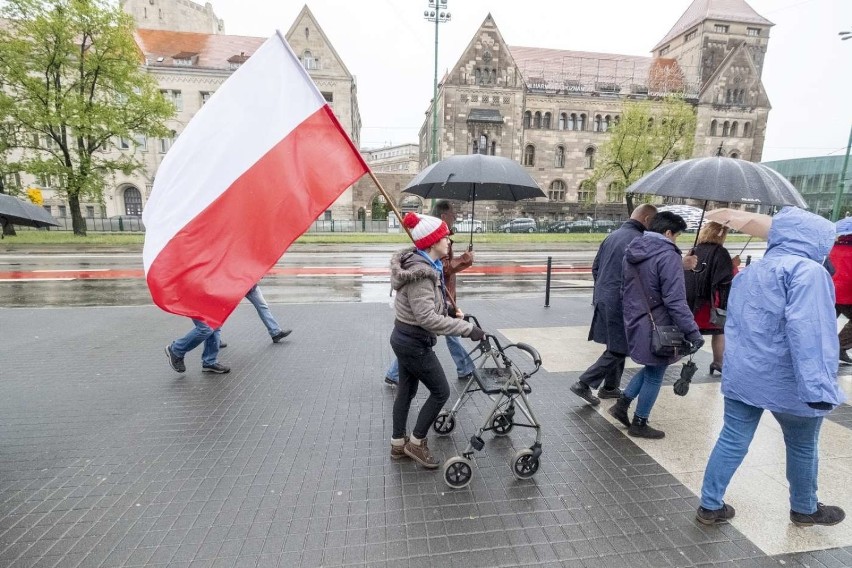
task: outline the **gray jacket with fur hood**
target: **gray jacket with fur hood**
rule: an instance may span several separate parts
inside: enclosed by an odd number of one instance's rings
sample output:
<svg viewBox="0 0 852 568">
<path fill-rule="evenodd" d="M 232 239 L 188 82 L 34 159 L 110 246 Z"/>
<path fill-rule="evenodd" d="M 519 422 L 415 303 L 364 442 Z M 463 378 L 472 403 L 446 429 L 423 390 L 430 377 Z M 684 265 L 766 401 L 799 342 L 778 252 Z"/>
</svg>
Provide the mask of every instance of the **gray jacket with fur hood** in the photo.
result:
<svg viewBox="0 0 852 568">
<path fill-rule="evenodd" d="M 440 276 L 427 260 L 417 253 L 416 248 L 410 247 L 396 253 L 391 260 L 391 286 L 396 291 L 395 308 L 396 318 L 402 322 L 421 327 L 436 335 L 452 335 L 468 337 L 474 327 L 473 324 L 462 319 L 447 316 L 447 306 L 440 284 Z"/>
</svg>

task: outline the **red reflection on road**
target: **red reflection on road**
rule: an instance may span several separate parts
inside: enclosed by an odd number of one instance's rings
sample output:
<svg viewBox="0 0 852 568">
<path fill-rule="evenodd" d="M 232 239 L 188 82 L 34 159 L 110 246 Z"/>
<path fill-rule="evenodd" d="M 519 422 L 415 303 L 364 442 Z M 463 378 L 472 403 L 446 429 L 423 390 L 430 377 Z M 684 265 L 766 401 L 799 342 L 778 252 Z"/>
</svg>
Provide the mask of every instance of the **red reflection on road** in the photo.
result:
<svg viewBox="0 0 852 568">
<path fill-rule="evenodd" d="M 78 279 L 97 280 L 144 279 L 143 269 L 107 269 L 105 270 L 49 270 L 27 271 L 0 271 L 0 280 L 35 280 Z M 272 268 L 267 274 L 273 276 L 321 276 L 326 275 L 349 276 L 388 276 L 390 272 L 388 268 L 342 267 L 327 266 L 329 267 L 314 266 L 312 267 Z M 495 265 L 477 266 L 469 272 L 481 275 L 506 275 L 545 274 L 547 265 L 541 265 Z M 553 267 L 552 274 L 590 274 L 590 268 Z"/>
</svg>

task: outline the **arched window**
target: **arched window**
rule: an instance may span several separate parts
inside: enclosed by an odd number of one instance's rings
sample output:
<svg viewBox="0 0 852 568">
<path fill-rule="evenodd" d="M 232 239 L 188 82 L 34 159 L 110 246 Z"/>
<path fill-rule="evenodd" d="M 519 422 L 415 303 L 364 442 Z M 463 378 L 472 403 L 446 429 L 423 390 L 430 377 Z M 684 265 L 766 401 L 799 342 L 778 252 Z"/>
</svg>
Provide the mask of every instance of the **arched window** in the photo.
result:
<svg viewBox="0 0 852 568">
<path fill-rule="evenodd" d="M 576 114 L 573 113 L 569 115 L 567 126 L 567 130 L 571 131 L 575 130 L 576 126 L 577 120 Z"/>
<path fill-rule="evenodd" d="M 318 61 L 312 54 L 311 50 L 305 50 L 303 53 L 303 65 L 305 69 L 310 70 L 314 70 L 318 69 Z"/>
<path fill-rule="evenodd" d="M 544 115 L 543 120 L 543 128 L 548 129 L 552 128 L 551 127 L 551 113 L 547 111 Z"/>
<path fill-rule="evenodd" d="M 743 125 L 743 137 L 749 137 L 751 133 L 750 132 L 750 123 L 746 121 Z"/>
<path fill-rule="evenodd" d="M 613 120 L 613 124 L 617 126 L 620 122 L 620 115 L 615 115 L 614 119 Z"/>
<path fill-rule="evenodd" d="M 495 155 L 496 151 L 496 141 L 492 141 L 491 144 L 490 151 L 490 155 Z"/>
<path fill-rule="evenodd" d="M 576 131 L 577 130 L 582 131 L 584 131 L 586 127 L 586 114 L 580 114 L 578 118 Z"/>
<path fill-rule="evenodd" d="M 560 145 L 555 148 L 555 167 L 559 168 L 563 168 L 565 165 L 565 147 Z"/>
<path fill-rule="evenodd" d="M 715 119 L 711 121 L 710 126 L 710 136 L 717 136 L 717 122 Z"/>
<path fill-rule="evenodd" d="M 744 89 L 740 89 L 737 94 L 737 103 L 741 105 L 744 104 L 745 100 L 745 91 Z"/>
<path fill-rule="evenodd" d="M 141 216 L 142 212 L 142 199 L 139 190 L 133 187 L 128 187 L 124 192 L 125 214 L 128 216 Z"/>
<path fill-rule="evenodd" d="M 528 128 L 527 129 L 531 127 L 531 121 L 532 115 L 530 111 L 526 111 L 524 114 L 523 123 L 524 128 Z"/>
<path fill-rule="evenodd" d="M 606 196 L 607 202 L 612 203 L 621 203 L 624 199 L 624 195 L 623 184 L 618 181 L 613 181 L 608 185 Z"/>
<path fill-rule="evenodd" d="M 565 202 L 565 185 L 563 181 L 559 180 L 555 180 L 550 184 L 550 188 L 548 192 L 548 198 L 550 201 L 561 202 Z"/>
<path fill-rule="evenodd" d="M 602 123 L 602 132 L 605 132 L 609 130 L 611 125 L 611 120 L 612 120 L 610 115 L 606 115 Z"/>
<path fill-rule="evenodd" d="M 481 84 L 482 80 L 482 73 L 480 68 L 476 68 L 474 72 L 475 84 Z"/>
<path fill-rule="evenodd" d="M 724 137 L 728 137 L 730 133 L 730 125 L 728 121 L 725 121 L 723 125 L 722 136 Z"/>
<path fill-rule="evenodd" d="M 736 151 L 730 153 L 730 157 L 734 159 L 739 159 L 740 156 L 738 152 Z"/>
<path fill-rule="evenodd" d="M 558 121 L 558 130 L 565 130 L 567 127 L 567 114 L 565 113 L 560 113 Z"/>
<path fill-rule="evenodd" d="M 735 137 L 738 135 L 738 122 L 734 121 L 731 126 L 730 131 L 730 136 Z"/>
<path fill-rule="evenodd" d="M 491 75 L 490 80 L 491 84 L 496 84 L 497 80 L 496 69 L 492 69 L 491 71 Z"/>
<path fill-rule="evenodd" d="M 541 128 L 542 124 L 542 116 L 540 112 L 536 112 L 534 115 L 533 122 L 533 127 L 536 128 Z"/>
<path fill-rule="evenodd" d="M 483 71 L 482 76 L 482 84 L 489 84 L 490 80 L 490 69 L 486 67 Z"/>
<path fill-rule="evenodd" d="M 726 104 L 732 104 L 735 95 L 731 89 L 727 89 L 726 92 L 725 100 Z"/>
<path fill-rule="evenodd" d="M 535 149 L 533 145 L 527 145 L 524 151 L 524 155 L 523 166 L 534 166 L 535 160 Z"/>
<path fill-rule="evenodd" d="M 578 202 L 589 202 L 593 199 L 593 195 L 595 188 L 594 184 L 589 180 L 585 180 L 581 182 L 578 188 Z"/>
<path fill-rule="evenodd" d="M 588 147 L 585 152 L 584 161 L 584 169 L 594 169 L 595 149 L 592 147 Z"/>
<path fill-rule="evenodd" d="M 488 154 L 488 136 L 482 133 L 479 137 L 479 153 L 484 154 Z"/>
<path fill-rule="evenodd" d="M 593 123 L 593 129 L 592 127 L 593 132 L 601 132 L 602 126 L 602 119 L 601 115 L 597 114 L 599 115 L 595 115 Z"/>
</svg>

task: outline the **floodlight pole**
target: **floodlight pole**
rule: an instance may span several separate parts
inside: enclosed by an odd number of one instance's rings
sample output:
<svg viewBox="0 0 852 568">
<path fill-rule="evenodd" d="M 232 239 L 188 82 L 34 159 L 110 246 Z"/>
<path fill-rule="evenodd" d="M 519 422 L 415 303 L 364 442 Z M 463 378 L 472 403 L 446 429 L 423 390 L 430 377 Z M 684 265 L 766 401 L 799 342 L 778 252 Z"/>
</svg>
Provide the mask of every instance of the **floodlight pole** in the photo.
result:
<svg viewBox="0 0 852 568">
<path fill-rule="evenodd" d="M 424 11 L 424 18 L 428 21 L 435 23 L 434 78 L 433 79 L 432 119 L 432 130 L 431 143 L 430 164 L 434 163 L 438 161 L 437 154 L 438 109 L 438 57 L 439 35 L 439 24 L 447 22 L 451 20 L 451 13 L 442 10 L 446 10 L 448 0 L 428 0 L 428 9 Z"/>
</svg>

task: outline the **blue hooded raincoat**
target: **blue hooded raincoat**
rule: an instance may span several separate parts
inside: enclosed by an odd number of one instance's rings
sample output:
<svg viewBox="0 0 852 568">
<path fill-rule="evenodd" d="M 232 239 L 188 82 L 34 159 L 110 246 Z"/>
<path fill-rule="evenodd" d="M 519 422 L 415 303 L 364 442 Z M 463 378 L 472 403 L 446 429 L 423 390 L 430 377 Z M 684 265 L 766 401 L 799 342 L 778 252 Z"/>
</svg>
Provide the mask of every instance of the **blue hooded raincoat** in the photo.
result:
<svg viewBox="0 0 852 568">
<path fill-rule="evenodd" d="M 837 383 L 839 349 L 834 306 L 834 289 L 831 277 L 821 264 L 831 249 L 835 236 L 835 226 L 821 217 L 794 207 L 786 207 L 774 217 L 769 234 L 767 251 L 763 259 L 740 272 L 734 279 L 728 302 L 725 330 L 726 344 L 722 382 L 722 395 L 759 408 L 806 417 L 823 416 L 830 411 L 810 408 L 806 402 L 826 402 L 836 406 L 846 399 Z"/>
</svg>

